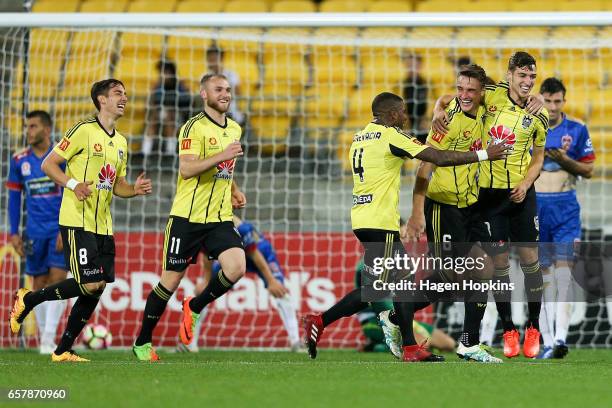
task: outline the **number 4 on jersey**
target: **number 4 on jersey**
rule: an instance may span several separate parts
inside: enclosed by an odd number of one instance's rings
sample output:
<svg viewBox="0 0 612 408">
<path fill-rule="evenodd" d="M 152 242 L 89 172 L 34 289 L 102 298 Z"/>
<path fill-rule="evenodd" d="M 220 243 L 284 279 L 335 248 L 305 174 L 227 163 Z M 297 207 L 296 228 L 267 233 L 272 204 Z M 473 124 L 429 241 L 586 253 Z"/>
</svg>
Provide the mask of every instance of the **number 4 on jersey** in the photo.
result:
<svg viewBox="0 0 612 408">
<path fill-rule="evenodd" d="M 362 161 L 364 149 L 362 148 L 358 148 L 360 149 L 355 149 L 353 153 L 352 162 L 353 170 L 354 174 L 359 175 L 361 183 L 362 182 L 364 182 L 364 169 L 362 165 Z"/>
</svg>

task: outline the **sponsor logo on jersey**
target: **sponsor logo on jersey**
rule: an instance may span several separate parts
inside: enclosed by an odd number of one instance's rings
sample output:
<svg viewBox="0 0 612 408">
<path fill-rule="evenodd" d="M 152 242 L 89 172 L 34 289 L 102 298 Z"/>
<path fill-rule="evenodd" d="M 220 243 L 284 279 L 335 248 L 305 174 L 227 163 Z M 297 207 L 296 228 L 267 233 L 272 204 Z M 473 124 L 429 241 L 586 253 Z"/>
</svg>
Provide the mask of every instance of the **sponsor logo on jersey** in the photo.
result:
<svg viewBox="0 0 612 408">
<path fill-rule="evenodd" d="M 63 151 L 66 151 L 70 143 L 69 139 L 63 138 L 59 145 L 59 149 Z"/>
<path fill-rule="evenodd" d="M 210 137 L 209 140 L 209 144 L 214 146 L 215 145 L 217 144 L 217 141 L 215 137 Z"/>
<path fill-rule="evenodd" d="M 466 129 L 463 133 L 463 137 L 466 139 L 470 138 L 471 136 L 471 131 L 467 130 Z"/>
<path fill-rule="evenodd" d="M 436 132 L 432 135 L 432 139 L 437 142 L 440 143 L 442 141 L 445 136 L 445 134 L 441 134 L 441 133 Z"/>
<path fill-rule="evenodd" d="M 214 176 L 215 178 L 220 179 L 229 180 L 232 178 L 234 167 L 235 161 L 234 159 L 230 159 L 217 164 L 217 172 Z"/>
<path fill-rule="evenodd" d="M 101 169 L 98 174 L 99 182 L 96 186 L 97 189 L 102 190 L 111 191 L 113 187 L 115 181 L 116 175 L 116 169 L 110 164 L 105 164 Z"/>
<path fill-rule="evenodd" d="M 94 150 L 97 152 L 101 152 L 102 150 L 102 145 L 98 143 L 95 143 L 94 146 Z"/>
<path fill-rule="evenodd" d="M 533 118 L 530 116 L 525 116 L 523 119 L 522 123 L 522 127 L 525 129 L 529 128 L 531 125 L 533 121 Z"/>
<path fill-rule="evenodd" d="M 23 176 L 27 176 L 31 175 L 31 167 L 29 162 L 23 162 L 21 165 L 21 172 Z"/>
<path fill-rule="evenodd" d="M 118 152 L 118 156 L 120 161 L 123 161 L 124 159 L 124 151 L 121 149 L 119 149 Z"/>
<path fill-rule="evenodd" d="M 112 141 L 113 140 L 109 141 L 109 146 L 114 147 L 114 145 Z"/>
<path fill-rule="evenodd" d="M 482 148 L 482 140 L 479 138 L 475 140 L 470 147 L 470 151 L 474 151 L 481 150 Z"/>
<path fill-rule="evenodd" d="M 488 132 L 489 136 L 491 137 L 494 144 L 498 144 L 502 143 L 506 145 L 510 145 L 511 146 L 515 144 L 516 138 L 515 134 L 508 128 L 503 125 L 499 125 L 491 128 Z"/>
<path fill-rule="evenodd" d="M 50 178 L 45 176 L 40 178 L 31 179 L 26 182 L 26 187 L 30 197 L 43 197 L 58 196 L 60 193 L 60 189 L 58 185 L 53 182 Z"/>
<path fill-rule="evenodd" d="M 488 107 L 488 112 L 491 112 L 492 113 L 497 111 L 497 106 L 493 105 L 492 105 Z"/>
<path fill-rule="evenodd" d="M 365 195 L 353 195 L 353 205 L 360 205 L 370 203 L 373 201 L 373 196 L 372 194 L 369 194 Z"/>
<path fill-rule="evenodd" d="M 573 139 L 569 134 L 565 134 L 567 135 L 562 136 L 561 141 L 561 148 L 567 151 L 570 147 L 572 143 Z"/>
<path fill-rule="evenodd" d="M 183 139 L 181 142 L 181 150 L 187 150 L 191 148 L 191 139 Z"/>
</svg>

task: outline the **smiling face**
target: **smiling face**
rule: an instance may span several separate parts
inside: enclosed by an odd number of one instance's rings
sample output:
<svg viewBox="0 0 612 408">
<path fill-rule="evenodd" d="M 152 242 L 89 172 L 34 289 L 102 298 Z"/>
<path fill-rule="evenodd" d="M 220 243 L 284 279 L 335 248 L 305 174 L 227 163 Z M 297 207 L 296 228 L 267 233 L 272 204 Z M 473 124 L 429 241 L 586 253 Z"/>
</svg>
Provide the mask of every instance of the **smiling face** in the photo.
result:
<svg viewBox="0 0 612 408">
<path fill-rule="evenodd" d="M 467 76 L 459 75 L 457 79 L 457 97 L 459 101 L 460 107 L 463 112 L 475 115 L 477 112 L 481 102 L 484 92 L 483 85 L 478 79 L 469 77 Z"/>
<path fill-rule="evenodd" d="M 524 102 L 526 100 L 535 84 L 536 78 L 536 65 L 526 65 L 528 66 L 518 67 L 513 70 L 508 72 L 509 82 L 511 94 L 514 98 L 518 98 L 520 102 Z"/>
<path fill-rule="evenodd" d="M 220 113 L 225 113 L 229 110 L 231 101 L 231 88 L 228 81 L 221 77 L 212 77 L 202 85 L 201 95 L 207 105 Z"/>
<path fill-rule="evenodd" d="M 125 89 L 122 85 L 118 84 L 109 89 L 106 95 L 100 95 L 98 99 L 100 103 L 100 112 L 105 112 L 110 114 L 118 118 L 124 115 L 127 102 L 127 95 Z"/>
</svg>

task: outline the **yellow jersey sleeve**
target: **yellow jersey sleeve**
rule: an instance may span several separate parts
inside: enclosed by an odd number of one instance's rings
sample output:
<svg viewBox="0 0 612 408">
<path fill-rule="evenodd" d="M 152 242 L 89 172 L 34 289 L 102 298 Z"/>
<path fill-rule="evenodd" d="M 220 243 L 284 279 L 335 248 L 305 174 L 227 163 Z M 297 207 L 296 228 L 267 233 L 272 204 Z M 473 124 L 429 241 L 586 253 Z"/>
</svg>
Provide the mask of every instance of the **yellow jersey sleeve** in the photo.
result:
<svg viewBox="0 0 612 408">
<path fill-rule="evenodd" d="M 426 140 L 427 144 L 432 146 L 439 150 L 448 150 L 455 139 L 458 133 L 453 129 L 453 123 L 454 123 L 452 119 L 456 113 L 460 112 L 460 107 L 458 103 L 457 98 L 454 98 L 445 110 L 451 124 L 449 127 L 449 131 L 445 134 L 441 134 L 431 129 Z"/>
<path fill-rule="evenodd" d="M 389 144 L 391 151 L 395 156 L 413 158 L 429 146 L 424 145 L 415 138 L 395 128 L 389 128 Z"/>
<path fill-rule="evenodd" d="M 546 143 L 546 137 L 548 130 L 549 126 L 548 117 L 548 112 L 543 108 L 542 112 L 537 115 L 536 116 L 535 131 L 535 135 L 533 143 L 533 147 L 544 147 Z"/>
<path fill-rule="evenodd" d="M 179 133 L 180 137 L 179 144 L 179 155 L 194 155 L 199 156 L 201 151 L 202 146 L 202 142 L 201 138 L 198 133 L 197 129 L 197 125 L 194 121 L 190 120 L 181 128 Z"/>
<path fill-rule="evenodd" d="M 69 161 L 72 157 L 78 153 L 83 150 L 87 151 L 88 147 L 88 138 L 86 132 L 77 129 L 74 133 L 68 132 L 66 134 L 59 143 L 55 146 L 54 151 L 56 153 L 67 161 Z"/>
</svg>

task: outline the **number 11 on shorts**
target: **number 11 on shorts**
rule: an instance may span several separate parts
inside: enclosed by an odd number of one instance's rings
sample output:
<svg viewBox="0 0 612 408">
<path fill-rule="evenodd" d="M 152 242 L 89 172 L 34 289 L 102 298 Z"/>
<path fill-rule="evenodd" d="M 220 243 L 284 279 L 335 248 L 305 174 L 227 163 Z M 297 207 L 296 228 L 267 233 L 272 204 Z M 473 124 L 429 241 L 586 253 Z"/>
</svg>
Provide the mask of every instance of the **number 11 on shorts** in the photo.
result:
<svg viewBox="0 0 612 408">
<path fill-rule="evenodd" d="M 177 255 L 179 254 L 179 251 L 181 239 L 180 238 L 172 237 L 171 238 L 171 242 L 170 253 L 173 253 Z"/>
</svg>

